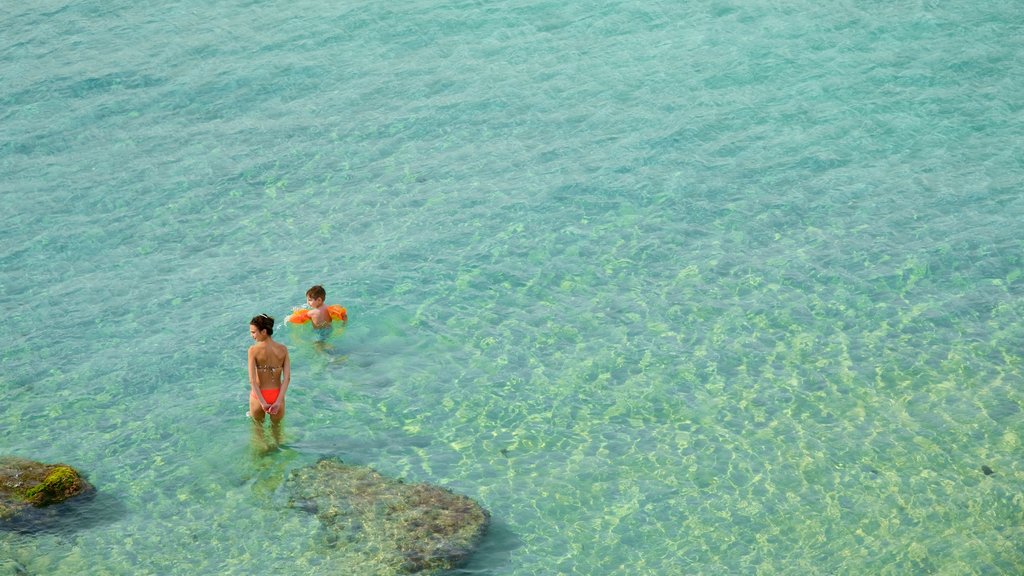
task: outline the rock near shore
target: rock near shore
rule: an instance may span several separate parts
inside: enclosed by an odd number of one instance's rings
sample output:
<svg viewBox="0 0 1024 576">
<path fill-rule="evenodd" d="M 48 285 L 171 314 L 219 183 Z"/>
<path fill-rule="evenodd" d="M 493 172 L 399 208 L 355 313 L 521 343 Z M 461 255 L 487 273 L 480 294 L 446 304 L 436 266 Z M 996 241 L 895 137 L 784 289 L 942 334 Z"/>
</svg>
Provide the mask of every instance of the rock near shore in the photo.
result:
<svg viewBox="0 0 1024 576">
<path fill-rule="evenodd" d="M 292 505 L 314 513 L 328 532 L 331 546 L 345 549 L 345 555 L 350 556 L 353 549 L 366 554 L 367 559 L 387 573 L 399 574 L 428 573 L 452 569 L 467 559 L 487 530 L 490 518 L 488 512 L 471 499 L 429 484 L 409 484 L 385 477 L 370 468 L 349 465 L 333 460 L 323 460 L 314 465 L 293 471 L 289 479 Z"/>
<path fill-rule="evenodd" d="M 0 528 L 17 528 L 37 521 L 44 516 L 35 512 L 40 508 L 59 503 L 94 490 L 78 471 L 66 464 L 48 464 L 10 456 L 0 456 Z"/>
</svg>

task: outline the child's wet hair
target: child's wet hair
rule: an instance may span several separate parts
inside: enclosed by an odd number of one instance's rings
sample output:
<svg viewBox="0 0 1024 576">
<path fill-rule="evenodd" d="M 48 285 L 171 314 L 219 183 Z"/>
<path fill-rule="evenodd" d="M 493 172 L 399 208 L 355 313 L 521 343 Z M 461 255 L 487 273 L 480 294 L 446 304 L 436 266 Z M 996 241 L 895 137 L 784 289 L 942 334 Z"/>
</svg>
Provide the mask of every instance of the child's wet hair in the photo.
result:
<svg viewBox="0 0 1024 576">
<path fill-rule="evenodd" d="M 261 314 L 251 319 L 250 324 L 254 326 L 259 330 L 265 330 L 269 336 L 273 334 L 274 319 L 266 314 Z"/>
<path fill-rule="evenodd" d="M 308 298 L 317 299 L 326 299 L 326 292 L 324 288 L 320 285 L 315 285 L 308 290 L 307 289 L 306 295 Z"/>
</svg>

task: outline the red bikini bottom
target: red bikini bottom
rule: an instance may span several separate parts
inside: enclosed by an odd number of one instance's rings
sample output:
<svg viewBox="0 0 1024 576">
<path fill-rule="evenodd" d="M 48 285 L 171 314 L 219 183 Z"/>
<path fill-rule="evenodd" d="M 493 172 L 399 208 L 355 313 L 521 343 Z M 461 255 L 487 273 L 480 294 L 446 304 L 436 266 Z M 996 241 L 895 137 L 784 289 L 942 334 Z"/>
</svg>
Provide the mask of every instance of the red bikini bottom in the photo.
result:
<svg viewBox="0 0 1024 576">
<path fill-rule="evenodd" d="M 260 392 L 264 400 L 269 404 L 273 404 L 278 398 L 281 389 L 261 389 Z M 256 397 L 251 392 L 251 396 Z"/>
</svg>

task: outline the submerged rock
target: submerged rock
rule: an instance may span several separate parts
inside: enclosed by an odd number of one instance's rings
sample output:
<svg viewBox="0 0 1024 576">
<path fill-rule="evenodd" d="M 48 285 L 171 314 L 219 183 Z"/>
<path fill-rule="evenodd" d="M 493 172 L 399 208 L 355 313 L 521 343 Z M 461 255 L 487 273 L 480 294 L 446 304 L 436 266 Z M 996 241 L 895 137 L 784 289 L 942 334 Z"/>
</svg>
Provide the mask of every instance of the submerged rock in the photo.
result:
<svg viewBox="0 0 1024 576">
<path fill-rule="evenodd" d="M 64 464 L 46 464 L 16 457 L 0 456 L 0 528 L 17 528 L 37 521 L 40 515 L 35 513 L 36 509 L 63 502 L 68 499 L 93 491 L 93 487 L 73 468 Z"/>
<path fill-rule="evenodd" d="M 289 480 L 292 504 L 315 514 L 327 530 L 333 547 L 346 549 L 345 555 L 351 556 L 351 548 L 356 548 L 384 572 L 393 574 L 450 570 L 468 558 L 486 531 L 489 523 L 489 513 L 471 499 L 428 484 L 409 484 L 385 477 L 370 468 L 348 465 L 332 460 L 323 460 L 314 465 L 293 471 Z"/>
</svg>

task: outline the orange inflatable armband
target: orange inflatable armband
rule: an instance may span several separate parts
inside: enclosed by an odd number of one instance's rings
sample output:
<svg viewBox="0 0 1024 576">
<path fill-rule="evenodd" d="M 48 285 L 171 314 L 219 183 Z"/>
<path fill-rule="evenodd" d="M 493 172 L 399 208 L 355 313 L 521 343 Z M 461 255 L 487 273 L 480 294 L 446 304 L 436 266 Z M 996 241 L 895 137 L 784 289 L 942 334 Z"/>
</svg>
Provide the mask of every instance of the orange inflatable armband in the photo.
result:
<svg viewBox="0 0 1024 576">
<path fill-rule="evenodd" d="M 286 322 L 297 324 L 303 324 L 310 321 L 309 310 L 305 309 L 298 309 L 286 318 Z M 339 305 L 329 305 L 327 310 L 332 320 L 347 322 L 347 309 Z"/>
<path fill-rule="evenodd" d="M 286 318 L 286 322 L 297 324 L 303 324 L 310 321 L 309 311 L 305 309 L 297 309 L 290 315 Z"/>
<path fill-rule="evenodd" d="M 332 319 L 344 322 L 347 322 L 347 309 L 339 305 L 330 305 L 327 309 Z M 308 313 L 307 316 L 308 319 Z"/>
</svg>

